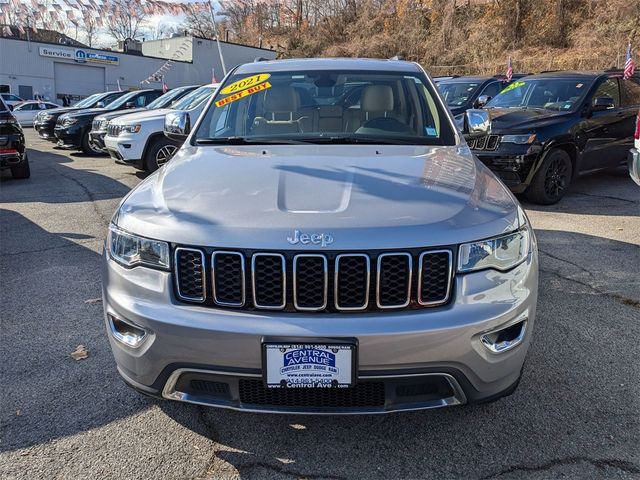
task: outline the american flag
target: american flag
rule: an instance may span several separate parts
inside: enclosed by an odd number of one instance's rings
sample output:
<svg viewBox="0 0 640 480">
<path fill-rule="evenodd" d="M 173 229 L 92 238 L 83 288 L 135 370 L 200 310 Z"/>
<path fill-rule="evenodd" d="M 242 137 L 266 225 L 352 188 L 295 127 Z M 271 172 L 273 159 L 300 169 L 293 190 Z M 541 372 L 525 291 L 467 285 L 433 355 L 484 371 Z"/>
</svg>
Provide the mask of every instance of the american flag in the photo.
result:
<svg viewBox="0 0 640 480">
<path fill-rule="evenodd" d="M 635 68 L 634 62 L 632 57 L 631 44 L 630 42 L 627 49 L 626 58 L 624 69 L 624 74 L 623 78 L 626 79 L 630 78 L 634 74 Z"/>
<path fill-rule="evenodd" d="M 216 69 L 212 68 L 212 79 L 211 83 L 214 84 L 218 83 L 218 79 L 217 81 L 215 74 L 215 70 Z"/>
<path fill-rule="evenodd" d="M 512 61 L 510 56 L 509 56 L 507 64 L 506 77 L 506 81 L 509 82 L 512 80 L 513 72 Z"/>
<path fill-rule="evenodd" d="M 162 78 L 162 91 L 163 93 L 167 93 L 169 89 L 168 85 L 166 84 L 164 80 L 164 75 Z"/>
</svg>

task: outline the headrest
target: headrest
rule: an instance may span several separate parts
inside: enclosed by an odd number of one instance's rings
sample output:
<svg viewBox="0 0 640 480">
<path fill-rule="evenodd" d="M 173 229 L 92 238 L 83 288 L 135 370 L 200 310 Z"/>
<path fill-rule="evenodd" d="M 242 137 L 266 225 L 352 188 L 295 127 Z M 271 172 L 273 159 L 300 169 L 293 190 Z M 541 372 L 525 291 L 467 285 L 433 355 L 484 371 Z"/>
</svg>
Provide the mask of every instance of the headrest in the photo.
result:
<svg viewBox="0 0 640 480">
<path fill-rule="evenodd" d="M 264 110 L 270 112 L 293 112 L 298 110 L 300 102 L 298 93 L 293 87 L 287 86 L 278 86 L 265 90 L 264 106 Z"/>
<path fill-rule="evenodd" d="M 372 85 L 364 88 L 361 101 L 361 107 L 363 111 L 370 112 L 392 111 L 394 108 L 393 92 L 391 87 L 386 85 Z"/>
</svg>

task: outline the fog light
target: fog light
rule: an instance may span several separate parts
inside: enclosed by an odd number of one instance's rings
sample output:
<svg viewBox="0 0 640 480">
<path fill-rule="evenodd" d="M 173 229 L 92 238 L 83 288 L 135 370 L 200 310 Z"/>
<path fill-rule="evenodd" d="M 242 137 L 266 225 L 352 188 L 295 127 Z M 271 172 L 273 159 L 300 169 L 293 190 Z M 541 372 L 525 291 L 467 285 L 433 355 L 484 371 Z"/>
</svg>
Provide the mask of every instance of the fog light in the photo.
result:
<svg viewBox="0 0 640 480">
<path fill-rule="evenodd" d="M 482 344 L 493 353 L 502 353 L 512 349 L 521 343 L 525 337 L 527 319 L 524 320 L 506 327 L 482 335 L 481 340 Z"/>
<path fill-rule="evenodd" d="M 111 331 L 114 338 L 120 342 L 130 347 L 135 348 L 139 347 L 145 339 L 147 335 L 146 331 L 140 327 L 132 325 L 133 324 L 124 321 L 108 313 L 108 318 Z"/>
</svg>

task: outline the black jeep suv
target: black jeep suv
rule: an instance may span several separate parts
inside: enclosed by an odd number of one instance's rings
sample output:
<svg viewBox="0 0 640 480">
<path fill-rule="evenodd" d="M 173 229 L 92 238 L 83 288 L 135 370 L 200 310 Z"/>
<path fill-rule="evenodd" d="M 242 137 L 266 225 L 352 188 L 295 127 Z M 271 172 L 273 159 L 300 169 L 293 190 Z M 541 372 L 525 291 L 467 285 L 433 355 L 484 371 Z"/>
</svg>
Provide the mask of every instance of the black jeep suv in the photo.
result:
<svg viewBox="0 0 640 480">
<path fill-rule="evenodd" d="M 117 111 L 143 107 L 162 95 L 162 89 L 147 89 L 128 92 L 118 98 L 102 108 L 94 108 L 72 112 L 63 115 L 58 118 L 54 131 L 58 145 L 69 148 L 82 150 L 86 154 L 93 155 L 102 154 L 101 149 L 93 145 L 90 141 L 90 132 L 92 128 L 92 123 L 95 117 L 101 114 Z"/>
<path fill-rule="evenodd" d="M 128 92 L 122 91 L 112 91 L 110 92 L 97 93 L 83 99 L 71 107 L 56 108 L 38 113 L 35 117 L 33 126 L 41 138 L 54 142 L 57 142 L 54 132 L 57 120 L 63 114 L 84 109 L 97 107 L 106 105 Z"/>
<path fill-rule="evenodd" d="M 513 74 L 511 81 L 508 81 L 504 75 L 489 76 L 464 76 L 447 78 L 437 82 L 438 89 L 453 115 L 457 117 L 462 114 L 468 109 L 481 107 L 516 80 L 525 76 L 525 74 Z M 457 121 L 462 121 L 458 117 Z"/>
<path fill-rule="evenodd" d="M 490 121 L 489 134 L 468 140 L 469 146 L 481 161 L 494 171 L 514 193 L 524 193 L 531 202 L 542 204 L 551 204 L 561 200 L 574 177 L 582 172 L 616 166 L 625 161 L 633 142 L 634 122 L 640 103 L 640 74 L 624 80 L 621 70 L 601 72 L 548 72 L 518 79 L 485 105 Z"/>
<path fill-rule="evenodd" d="M 7 106 L 0 97 L 0 170 L 10 169 L 14 179 L 25 179 L 30 177 L 30 171 L 25 144 L 25 140 L 22 128 Z"/>
</svg>

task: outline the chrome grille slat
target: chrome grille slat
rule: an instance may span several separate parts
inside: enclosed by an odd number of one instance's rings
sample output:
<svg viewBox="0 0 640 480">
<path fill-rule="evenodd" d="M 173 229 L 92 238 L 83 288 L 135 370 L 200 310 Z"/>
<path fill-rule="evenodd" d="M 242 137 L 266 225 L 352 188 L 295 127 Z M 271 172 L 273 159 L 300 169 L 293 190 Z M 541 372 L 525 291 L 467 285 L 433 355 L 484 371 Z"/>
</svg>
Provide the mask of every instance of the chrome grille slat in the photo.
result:
<svg viewBox="0 0 640 480">
<path fill-rule="evenodd" d="M 470 149 L 475 150 L 486 150 L 484 151 L 496 150 L 499 144 L 499 135 L 490 135 L 471 139 L 467 142 Z"/>
<path fill-rule="evenodd" d="M 403 308 L 409 305 L 411 298 L 412 270 L 412 257 L 409 253 L 399 252 L 379 254 L 377 262 L 376 295 L 377 306 L 382 309 Z"/>
<path fill-rule="evenodd" d="M 246 298 L 245 262 L 244 255 L 238 252 L 222 250 L 212 252 L 211 265 L 211 270 L 213 294 L 213 300 L 216 305 L 236 307 L 241 307 L 245 304 Z"/>
<path fill-rule="evenodd" d="M 418 303 L 423 306 L 433 306 L 443 304 L 449 300 L 451 288 L 453 268 L 452 258 L 452 254 L 450 250 L 434 250 L 421 253 L 419 260 L 419 265 L 417 299 Z M 444 275 L 444 282 L 435 277 Z"/>
<path fill-rule="evenodd" d="M 302 311 L 316 311 L 323 310 L 327 307 L 328 299 L 328 264 L 327 259 L 324 255 L 318 254 L 299 254 L 294 256 L 293 263 L 293 302 L 296 309 Z M 314 274 L 312 270 L 311 269 L 320 267 L 322 271 L 322 276 L 317 285 L 314 285 Z M 305 260 L 308 264 L 309 261 L 318 264 L 314 266 L 304 265 Z"/>
<path fill-rule="evenodd" d="M 341 254 L 336 257 L 335 262 L 334 285 L 334 298 L 335 308 L 340 311 L 351 311 L 364 310 L 368 307 L 370 290 L 370 259 L 368 255 L 360 253 L 352 254 Z M 341 267 L 341 262 L 349 262 L 351 265 Z M 350 299 L 342 303 L 348 303 L 348 305 L 341 305 L 341 301 L 346 299 L 344 297 Z M 362 301 L 355 301 L 355 296 L 360 296 Z M 361 259 L 363 265 L 359 265 L 357 259 Z"/>
<path fill-rule="evenodd" d="M 206 295 L 206 278 L 204 252 L 198 249 L 180 247 L 175 249 L 174 256 L 174 264 L 178 297 L 183 300 L 201 303 L 205 301 Z"/>
<path fill-rule="evenodd" d="M 281 310 L 285 308 L 286 304 L 286 265 L 285 258 L 282 254 L 274 253 L 255 253 L 252 258 L 252 284 L 253 302 L 255 307 L 264 309 Z M 278 297 L 278 303 L 275 302 Z M 278 268 L 277 263 L 280 264 Z"/>
</svg>

